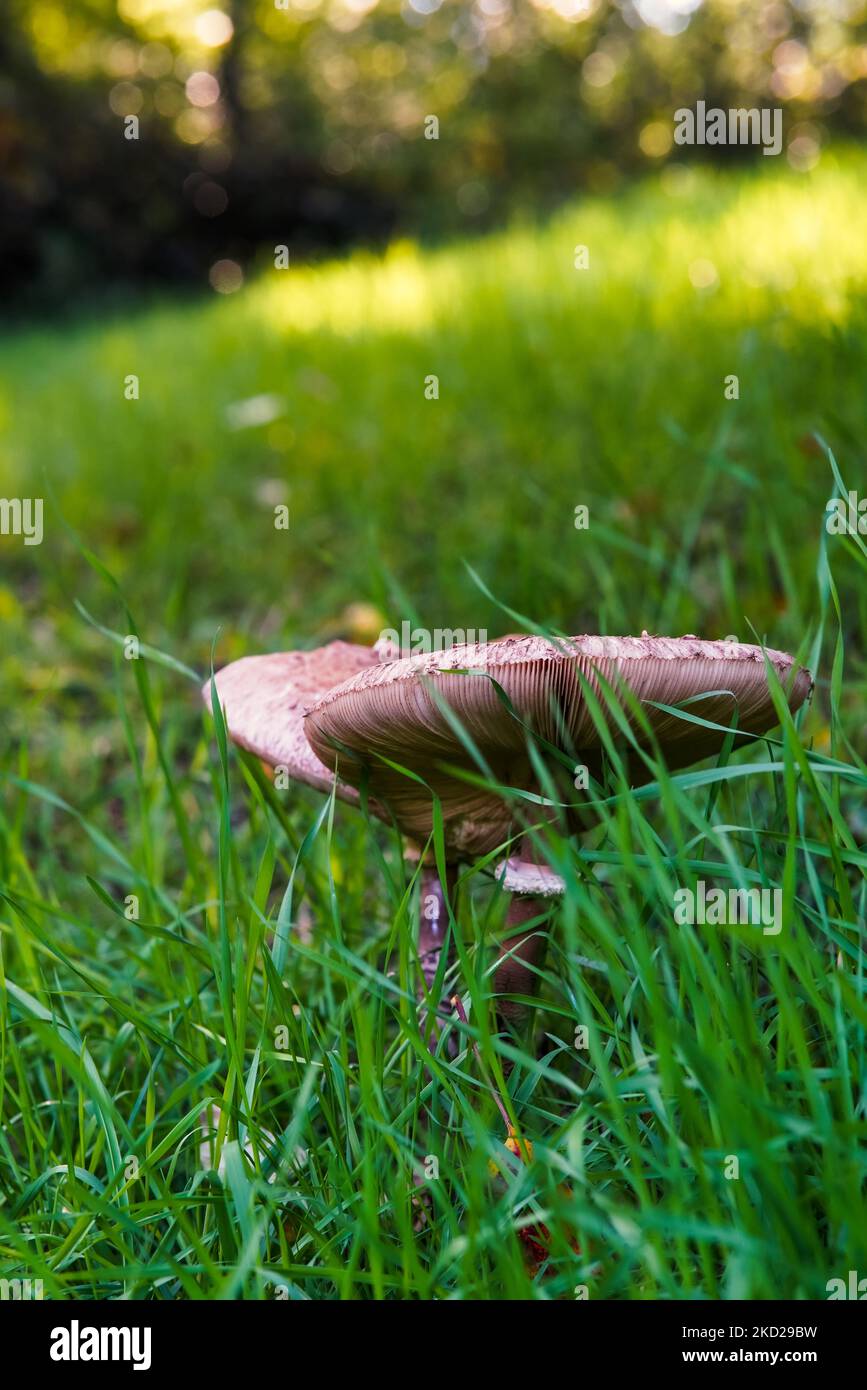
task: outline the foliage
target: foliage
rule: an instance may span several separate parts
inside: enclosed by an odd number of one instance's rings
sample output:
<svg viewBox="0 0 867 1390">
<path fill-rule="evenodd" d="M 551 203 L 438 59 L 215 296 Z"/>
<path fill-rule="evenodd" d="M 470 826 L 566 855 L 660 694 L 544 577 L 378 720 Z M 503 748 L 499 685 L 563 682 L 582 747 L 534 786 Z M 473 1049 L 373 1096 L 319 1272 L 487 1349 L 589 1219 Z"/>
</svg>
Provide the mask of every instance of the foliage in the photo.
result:
<svg viewBox="0 0 867 1390">
<path fill-rule="evenodd" d="M 674 112 L 701 100 L 726 107 L 783 107 L 786 156 L 796 169 L 813 168 L 829 138 L 863 130 L 867 65 L 863 1 L 665 0 L 444 0 L 286 0 L 233 0 L 217 10 L 206 0 L 69 3 L 65 0 L 11 0 L 9 24 L 0 41 L 6 71 L 2 280 L 7 289 L 40 291 L 46 305 L 117 282 L 186 281 L 204 286 L 214 261 L 230 256 L 245 268 L 279 243 L 306 257 L 360 238 L 380 243 L 391 232 L 432 235 L 495 225 L 520 208 L 546 212 L 576 192 L 610 192 L 638 169 L 698 154 L 672 145 Z M 734 159 L 760 158 L 756 148 L 716 151 Z M 129 115 L 140 124 L 136 140 L 126 139 Z M 438 140 L 427 139 L 430 115 L 439 121 Z"/>
</svg>

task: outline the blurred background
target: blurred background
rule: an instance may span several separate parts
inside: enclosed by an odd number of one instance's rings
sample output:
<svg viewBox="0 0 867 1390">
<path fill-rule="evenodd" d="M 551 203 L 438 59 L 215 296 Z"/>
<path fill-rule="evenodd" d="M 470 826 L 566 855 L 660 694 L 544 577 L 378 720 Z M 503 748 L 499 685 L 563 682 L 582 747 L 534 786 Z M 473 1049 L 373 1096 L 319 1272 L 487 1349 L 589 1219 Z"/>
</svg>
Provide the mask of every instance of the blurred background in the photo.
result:
<svg viewBox="0 0 867 1390">
<path fill-rule="evenodd" d="M 518 212 L 542 214 L 578 192 L 611 193 L 640 172 L 703 153 L 672 147 L 672 116 L 680 105 L 783 107 L 786 160 L 798 171 L 814 167 L 830 139 L 859 132 L 867 109 L 867 7 L 862 0 L 416 0 L 228 0 L 217 7 L 198 0 L 8 0 L 0 46 L 1 290 L 5 298 L 53 312 L 119 285 L 207 285 L 213 264 L 228 258 L 247 271 L 279 243 L 308 258 L 360 241 L 380 244 L 397 235 L 442 236 L 487 228 Z M 714 161 L 755 161 L 756 149 L 735 147 L 713 150 Z M 429 116 L 439 120 L 439 141 L 424 138 Z M 137 117 L 137 138 L 129 138 L 128 116 Z"/>
</svg>

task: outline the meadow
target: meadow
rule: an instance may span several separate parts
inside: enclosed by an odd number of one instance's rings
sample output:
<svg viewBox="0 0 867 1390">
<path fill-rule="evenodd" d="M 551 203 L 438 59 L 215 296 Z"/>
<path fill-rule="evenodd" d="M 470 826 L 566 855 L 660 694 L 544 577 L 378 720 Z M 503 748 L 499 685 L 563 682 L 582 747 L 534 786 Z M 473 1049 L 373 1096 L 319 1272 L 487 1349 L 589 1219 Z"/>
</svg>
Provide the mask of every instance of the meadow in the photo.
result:
<svg viewBox="0 0 867 1390">
<path fill-rule="evenodd" d="M 825 1298 L 828 1280 L 867 1270 L 865 1029 L 867 538 L 825 530 L 827 499 L 866 490 L 863 443 L 867 370 L 867 155 L 842 150 L 811 172 L 670 170 L 609 198 L 578 199 L 542 226 L 521 222 L 478 242 L 429 247 L 407 242 L 335 263 L 262 267 L 237 294 L 141 305 L 8 332 L 0 345 L 1 493 L 46 499 L 43 544 L 0 536 L 0 1276 L 42 1279 L 46 1297 L 198 1299 Z M 197 692 L 214 662 L 342 637 L 368 641 L 405 620 L 431 628 L 730 635 L 794 652 L 816 675 L 812 705 L 745 750 L 632 791 L 623 781 L 587 835 L 551 834 L 548 851 L 568 890 L 553 916 L 532 1039 L 493 1040 L 490 952 L 506 906 L 488 864 L 465 868 L 456 915 L 461 952 L 450 981 L 469 1015 L 457 1058 L 428 1061 L 416 1020 L 412 927 L 418 891 L 393 833 L 303 789 L 276 790 L 255 761 L 231 748 Z M 674 893 L 698 881 L 782 891 L 784 930 L 675 923 Z M 512 1062 L 506 1106 L 533 1159 L 508 1154 L 492 1085 L 505 1092 L 502 1062 Z M 545 1260 L 529 1268 L 519 1232 L 548 1227 Z M 434 1170 L 419 1201 L 413 1174 Z"/>
</svg>

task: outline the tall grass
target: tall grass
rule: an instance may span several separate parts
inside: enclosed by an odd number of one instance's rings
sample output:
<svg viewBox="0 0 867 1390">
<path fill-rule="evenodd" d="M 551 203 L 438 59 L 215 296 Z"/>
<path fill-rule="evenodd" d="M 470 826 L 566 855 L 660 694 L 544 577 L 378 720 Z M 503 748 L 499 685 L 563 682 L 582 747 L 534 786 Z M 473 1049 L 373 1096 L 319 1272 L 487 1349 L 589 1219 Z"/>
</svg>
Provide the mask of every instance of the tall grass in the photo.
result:
<svg viewBox="0 0 867 1390">
<path fill-rule="evenodd" d="M 641 187 L 616 203 L 580 203 L 546 226 L 424 256 L 411 246 L 329 267 L 269 273 L 231 301 L 130 313 L 128 319 L 18 336 L 1 347 L 5 495 L 47 495 L 46 541 L 36 549 L 2 538 L 3 708 L 0 898 L 0 1275 L 43 1279 L 46 1297 L 207 1298 L 824 1297 L 827 1280 L 867 1266 L 864 1040 L 865 806 L 865 546 L 824 531 L 826 497 L 863 483 L 865 339 L 864 158 L 852 156 L 805 176 L 688 177 Z M 506 906 L 489 864 L 465 867 L 455 917 L 459 956 L 446 984 L 464 1000 L 458 1057 L 429 1059 L 418 1030 L 412 929 L 419 889 L 392 834 L 306 791 L 279 792 L 200 707 L 193 679 L 234 656 L 412 619 L 433 626 L 513 629 L 516 611 L 566 631 L 668 631 L 759 638 L 796 652 L 818 675 L 812 708 L 733 757 L 673 776 L 661 764 L 649 789 L 615 785 L 594 829 L 578 839 L 548 829 L 544 851 L 568 885 L 550 920 L 533 1040 L 493 1037 L 492 949 Z M 673 893 L 697 882 L 782 890 L 783 931 L 677 924 Z M 231 430 L 226 405 L 265 391 L 283 398 L 285 412 L 260 429 Z M 511 1154 L 491 1088 L 511 1061 L 506 1104 L 533 1161 Z M 549 1228 L 544 1268 L 528 1268 L 519 1231 Z M 697 291 L 689 278 L 696 261 L 710 262 L 717 280 Z M 273 529 L 274 498 L 287 496 L 291 530 Z M 819 428 L 835 444 L 841 475 L 813 433 Z M 575 245 L 589 245 L 590 271 L 573 269 Z M 140 400 L 123 400 L 127 374 L 140 376 Z M 574 529 L 576 504 L 590 505 L 590 529 Z M 739 400 L 725 400 L 724 377 L 739 375 Z M 125 638 L 143 641 L 141 660 L 125 659 Z M 439 400 L 425 400 L 424 380 L 439 377 Z"/>
</svg>

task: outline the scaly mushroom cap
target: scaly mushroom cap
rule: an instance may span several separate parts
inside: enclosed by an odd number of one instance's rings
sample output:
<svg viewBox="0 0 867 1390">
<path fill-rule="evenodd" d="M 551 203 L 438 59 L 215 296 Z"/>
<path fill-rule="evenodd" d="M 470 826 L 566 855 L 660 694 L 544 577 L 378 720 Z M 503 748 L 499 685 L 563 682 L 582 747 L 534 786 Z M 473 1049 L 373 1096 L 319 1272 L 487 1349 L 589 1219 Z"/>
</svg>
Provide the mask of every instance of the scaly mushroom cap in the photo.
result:
<svg viewBox="0 0 867 1390">
<path fill-rule="evenodd" d="M 811 691 L 811 675 L 784 653 L 741 644 L 692 638 L 583 636 L 560 640 L 514 635 L 488 644 L 466 645 L 371 666 L 324 694 L 307 715 L 304 729 L 318 758 L 356 786 L 367 772 L 370 794 L 390 806 L 403 833 L 424 841 L 431 829 L 431 794 L 423 785 L 381 762 L 384 757 L 422 778 L 441 800 L 449 850 L 460 855 L 487 854 L 510 835 L 513 815 L 502 798 L 459 779 L 442 766 L 447 764 L 480 774 L 478 764 L 441 708 L 443 703 L 502 785 L 533 788 L 525 725 L 597 774 L 601 767 L 599 734 L 581 686 L 582 677 L 597 698 L 614 739 L 624 746 L 612 710 L 634 726 L 635 720 L 615 696 L 625 686 L 640 703 L 670 767 L 681 767 L 718 751 L 726 736 L 656 709 L 650 701 L 674 706 L 701 694 L 706 697 L 688 706 L 688 714 L 728 726 L 736 713 L 740 732 L 759 734 L 778 723 L 766 676 L 765 658 L 774 666 L 794 712 Z M 642 762 L 626 752 L 631 775 L 637 783 L 650 777 Z M 494 683 L 506 693 L 518 719 L 507 709 Z M 611 695 L 602 690 L 600 678 L 614 689 Z"/>
<path fill-rule="evenodd" d="M 317 758 L 304 733 L 303 720 L 305 709 L 316 702 L 327 690 L 378 661 L 372 648 L 339 641 L 308 651 L 298 650 L 241 658 L 215 674 L 218 700 L 224 711 L 228 732 L 233 741 L 273 767 L 286 767 L 289 776 L 319 790 L 330 792 L 335 783 L 334 773 Z M 359 797 L 354 788 L 337 781 L 336 796 L 355 804 Z M 206 707 L 211 708 L 210 680 L 201 689 Z"/>
</svg>

